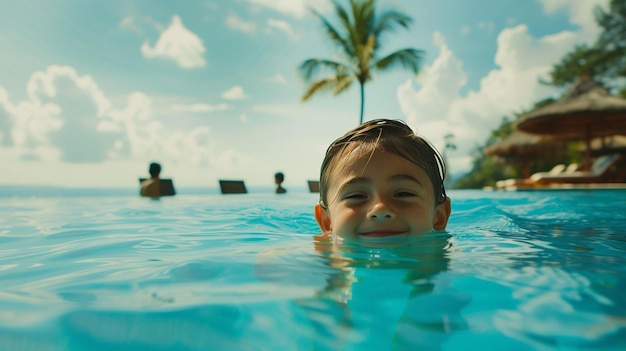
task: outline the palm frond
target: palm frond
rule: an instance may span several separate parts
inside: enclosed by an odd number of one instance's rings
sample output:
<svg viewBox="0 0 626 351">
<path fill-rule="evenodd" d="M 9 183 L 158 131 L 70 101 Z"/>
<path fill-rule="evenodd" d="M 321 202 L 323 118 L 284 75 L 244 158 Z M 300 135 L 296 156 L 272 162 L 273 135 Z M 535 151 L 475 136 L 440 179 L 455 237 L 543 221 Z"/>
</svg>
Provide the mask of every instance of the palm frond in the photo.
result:
<svg viewBox="0 0 626 351">
<path fill-rule="evenodd" d="M 390 32 L 394 30 L 396 26 L 400 26 L 406 29 L 409 29 L 409 27 L 412 22 L 412 18 L 407 15 L 401 13 L 396 11 L 387 11 L 378 17 L 373 29 L 373 33 L 378 36 L 382 33 L 389 31 Z"/>
<path fill-rule="evenodd" d="M 320 19 L 325 30 L 329 38 L 337 45 L 341 47 L 345 50 L 348 43 L 344 37 L 342 37 L 338 30 L 334 27 L 330 21 L 318 12 L 313 9 L 313 13 Z"/>
<path fill-rule="evenodd" d="M 354 81 L 354 75 L 341 75 L 335 77 L 336 81 L 336 84 L 333 91 L 333 95 L 337 95 L 345 91 L 351 86 L 353 81 Z"/>
<path fill-rule="evenodd" d="M 383 42 L 383 35 L 389 32 L 393 32 L 398 26 L 408 29 L 412 22 L 412 18 L 404 14 L 400 13 L 396 11 L 387 11 L 377 18 L 376 22 L 373 26 L 372 33 L 376 38 L 376 50 L 381 46 L 379 44 Z"/>
<path fill-rule="evenodd" d="M 349 74 L 339 73 L 316 81 L 311 84 L 303 96 L 302 95 L 301 101 L 306 101 L 314 95 L 319 92 L 324 91 L 332 91 L 333 95 L 337 95 L 349 88 L 354 80 L 354 74 Z"/>
<path fill-rule="evenodd" d="M 375 19 L 374 0 L 360 1 L 352 0 L 352 9 L 354 21 L 352 26 L 353 34 L 352 38 L 354 46 L 360 46 L 365 45 L 371 32 Z"/>
<path fill-rule="evenodd" d="M 336 81 L 334 77 L 330 77 L 319 80 L 312 83 L 309 87 L 305 93 L 301 98 L 301 101 L 304 102 L 311 98 L 314 94 L 320 91 L 329 90 L 333 89 L 336 85 Z"/>
<path fill-rule="evenodd" d="M 347 57 L 355 56 L 355 49 L 353 43 L 353 33 L 354 35 L 353 26 L 349 14 L 346 9 L 339 4 L 336 0 L 332 0 L 334 6 L 336 14 L 340 21 L 343 32 L 342 40 L 339 46 L 341 47 Z"/>
<path fill-rule="evenodd" d="M 306 60 L 300 65 L 299 69 L 305 81 L 309 81 L 315 76 L 322 70 L 327 70 L 332 72 L 336 74 L 347 74 L 350 72 L 350 68 L 346 65 L 340 62 L 324 59 L 311 58 Z"/>
<path fill-rule="evenodd" d="M 385 70 L 397 67 L 399 65 L 406 69 L 410 69 L 413 73 L 417 74 L 419 71 L 419 67 L 424 51 L 412 48 L 406 48 L 394 52 L 379 60 L 375 63 L 375 67 L 380 70 Z"/>
<path fill-rule="evenodd" d="M 339 4 L 336 0 L 332 0 L 333 4 L 334 5 L 337 16 L 345 29 L 351 26 L 350 17 L 348 13 L 344 7 Z"/>
</svg>

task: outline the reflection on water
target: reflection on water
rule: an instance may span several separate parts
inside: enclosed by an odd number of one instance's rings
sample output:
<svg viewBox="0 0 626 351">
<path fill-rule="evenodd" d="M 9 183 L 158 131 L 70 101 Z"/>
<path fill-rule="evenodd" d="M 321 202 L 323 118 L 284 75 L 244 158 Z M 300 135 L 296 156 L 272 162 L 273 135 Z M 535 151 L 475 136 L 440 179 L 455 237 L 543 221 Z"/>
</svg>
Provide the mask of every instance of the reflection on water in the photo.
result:
<svg viewBox="0 0 626 351">
<path fill-rule="evenodd" d="M 447 232 L 428 234 L 414 240 L 376 247 L 322 239 L 311 213 L 316 194 L 289 194 L 281 199 L 263 195 L 229 198 L 218 195 L 184 196 L 156 201 L 132 197 L 87 197 L 28 199 L 0 198 L 0 236 L 0 350 L 246 350 L 303 349 L 326 350 L 424 350 L 513 349 L 518 350 L 585 349 L 614 350 L 626 348 L 626 237 L 624 230 L 626 210 L 622 192 L 502 193 L 452 192 L 453 212 Z"/>
<path fill-rule="evenodd" d="M 459 312 L 469 302 L 470 296 L 454 289 L 450 283 L 437 276 L 448 269 L 450 242 L 451 236 L 447 233 L 430 233 L 423 236 L 390 246 L 379 248 L 365 247 L 352 243 L 341 242 L 335 245 L 318 246 L 318 250 L 327 258 L 327 264 L 341 271 L 329 277 L 327 286 L 315 298 L 325 298 L 335 302 L 344 309 L 341 324 L 351 326 L 345 329 L 346 339 L 342 347 L 349 342 L 351 348 L 364 349 L 438 349 L 451 333 L 467 329 L 467 323 Z"/>
</svg>

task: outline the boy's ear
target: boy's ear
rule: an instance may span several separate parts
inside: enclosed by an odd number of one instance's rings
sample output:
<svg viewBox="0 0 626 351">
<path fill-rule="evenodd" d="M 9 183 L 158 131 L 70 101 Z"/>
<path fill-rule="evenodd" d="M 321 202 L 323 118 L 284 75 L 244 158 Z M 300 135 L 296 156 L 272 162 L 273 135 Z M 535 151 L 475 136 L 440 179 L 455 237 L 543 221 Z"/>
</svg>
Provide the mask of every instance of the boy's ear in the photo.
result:
<svg viewBox="0 0 626 351">
<path fill-rule="evenodd" d="M 332 234 L 332 227 L 331 223 L 330 218 L 327 213 L 321 206 L 320 203 L 316 204 L 314 210 L 315 218 L 323 234 Z"/>
<path fill-rule="evenodd" d="M 449 217 L 451 213 L 451 200 L 447 196 L 445 201 L 437 206 L 435 210 L 433 229 L 437 231 L 442 231 L 446 228 Z"/>
</svg>

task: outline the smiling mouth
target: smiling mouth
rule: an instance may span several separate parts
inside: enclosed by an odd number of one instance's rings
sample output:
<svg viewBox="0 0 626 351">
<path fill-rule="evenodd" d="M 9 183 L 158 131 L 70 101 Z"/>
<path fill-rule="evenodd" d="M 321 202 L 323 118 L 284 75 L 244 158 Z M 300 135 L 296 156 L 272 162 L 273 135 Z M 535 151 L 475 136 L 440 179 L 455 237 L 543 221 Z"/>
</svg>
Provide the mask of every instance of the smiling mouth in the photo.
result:
<svg viewBox="0 0 626 351">
<path fill-rule="evenodd" d="M 372 232 L 362 233 L 359 235 L 363 237 L 374 238 L 385 237 L 398 236 L 406 234 L 406 232 L 404 231 L 374 231 Z"/>
</svg>

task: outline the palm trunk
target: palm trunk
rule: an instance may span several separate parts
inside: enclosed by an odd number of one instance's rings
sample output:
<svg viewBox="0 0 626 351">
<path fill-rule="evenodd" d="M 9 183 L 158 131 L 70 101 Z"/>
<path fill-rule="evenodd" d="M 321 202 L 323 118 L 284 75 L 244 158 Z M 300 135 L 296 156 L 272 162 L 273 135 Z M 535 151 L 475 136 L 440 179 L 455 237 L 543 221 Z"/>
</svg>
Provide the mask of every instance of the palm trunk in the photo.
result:
<svg viewBox="0 0 626 351">
<path fill-rule="evenodd" d="M 364 105 L 364 82 L 360 82 L 360 93 L 361 97 L 360 114 L 360 123 L 358 124 L 362 124 L 363 123 Z"/>
</svg>

